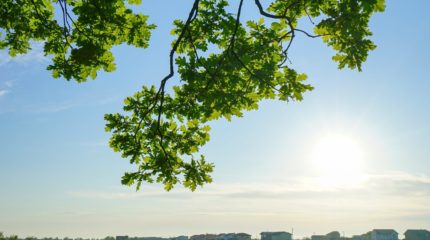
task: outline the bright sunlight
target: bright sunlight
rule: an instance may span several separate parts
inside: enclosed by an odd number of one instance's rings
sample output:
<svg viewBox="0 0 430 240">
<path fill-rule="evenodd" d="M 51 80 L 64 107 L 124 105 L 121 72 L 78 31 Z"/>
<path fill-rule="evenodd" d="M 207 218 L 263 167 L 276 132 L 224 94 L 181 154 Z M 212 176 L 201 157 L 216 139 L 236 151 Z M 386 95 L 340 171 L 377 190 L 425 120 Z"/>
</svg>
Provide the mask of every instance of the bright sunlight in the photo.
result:
<svg viewBox="0 0 430 240">
<path fill-rule="evenodd" d="M 363 165 L 363 151 L 357 140 L 341 134 L 330 134 L 321 138 L 314 147 L 311 158 L 313 167 L 316 172 L 318 181 L 321 186 L 330 188 L 343 187 L 357 187 L 363 179 L 363 175 L 362 171 Z"/>
</svg>

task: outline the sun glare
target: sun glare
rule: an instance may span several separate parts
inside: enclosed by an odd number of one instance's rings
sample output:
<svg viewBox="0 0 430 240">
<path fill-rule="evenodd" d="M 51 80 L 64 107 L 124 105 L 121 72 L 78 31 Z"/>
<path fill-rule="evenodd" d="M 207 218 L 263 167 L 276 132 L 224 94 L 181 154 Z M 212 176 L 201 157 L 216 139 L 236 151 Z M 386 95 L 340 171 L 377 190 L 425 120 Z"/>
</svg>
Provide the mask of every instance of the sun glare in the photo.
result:
<svg viewBox="0 0 430 240">
<path fill-rule="evenodd" d="M 312 165 L 317 175 L 317 178 L 320 185 L 326 187 L 354 187 L 359 185 L 362 179 L 363 151 L 357 141 L 344 135 L 338 134 L 331 134 L 320 139 L 315 146 L 312 152 Z"/>
</svg>

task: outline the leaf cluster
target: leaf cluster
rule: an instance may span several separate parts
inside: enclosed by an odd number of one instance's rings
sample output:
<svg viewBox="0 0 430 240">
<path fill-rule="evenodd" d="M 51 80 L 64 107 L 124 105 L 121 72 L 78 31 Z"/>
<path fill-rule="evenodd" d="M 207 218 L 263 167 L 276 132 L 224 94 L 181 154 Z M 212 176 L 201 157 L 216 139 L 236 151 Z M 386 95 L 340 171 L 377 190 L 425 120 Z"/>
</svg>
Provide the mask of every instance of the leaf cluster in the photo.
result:
<svg viewBox="0 0 430 240">
<path fill-rule="evenodd" d="M 302 100 L 305 92 L 314 89 L 304 82 L 308 77 L 285 64 L 288 59 L 288 50 L 292 43 L 296 33 L 305 34 L 311 37 L 320 37 L 338 52 L 334 59 L 339 62 L 340 69 L 346 66 L 361 69 L 361 64 L 366 58 L 368 51 L 375 47 L 367 37 L 371 35 L 367 25 L 371 12 L 378 10 L 374 3 L 364 1 L 360 4 L 346 8 L 350 1 L 273 1 L 267 12 L 263 9 L 263 16 L 276 20 L 266 24 L 265 17 L 254 21 L 240 22 L 241 8 L 244 1 L 240 1 L 236 15 L 228 12 L 229 0 L 200 0 L 198 7 L 198 12 L 186 21 L 176 20 L 172 32 L 178 38 L 171 45 L 176 54 L 175 64 L 182 83 L 174 86 L 172 95 L 164 93 L 163 81 L 159 89 L 146 87 L 132 97 L 126 99 L 124 110 L 131 115 L 110 114 L 106 116 L 108 131 L 112 131 L 111 146 L 139 167 L 139 171 L 124 174 L 123 183 L 129 185 L 136 183 L 139 188 L 141 181 L 151 182 L 155 181 L 164 183 L 168 191 L 178 182 L 194 191 L 197 186 L 213 181 L 208 175 L 213 169 L 213 165 L 204 161 L 204 157 L 200 155 L 200 160 L 195 160 L 195 156 L 209 139 L 209 131 L 208 122 L 221 118 L 230 120 L 234 117 L 242 117 L 245 111 L 256 110 L 260 101 L 264 99 L 275 99 L 283 101 Z M 315 27 L 315 36 L 297 28 L 297 21 L 303 16 L 316 17 L 324 17 Z M 338 61 L 339 56 L 345 56 L 343 59 Z M 214 45 L 217 51 L 212 50 Z"/>
<path fill-rule="evenodd" d="M 55 78 L 62 77 L 68 80 L 73 79 L 79 82 L 86 81 L 89 77 L 96 78 L 97 72 L 102 69 L 108 72 L 115 70 L 114 56 L 111 51 L 113 46 L 125 43 L 136 47 L 147 48 L 150 35 L 150 31 L 155 28 L 155 25 L 147 23 L 148 16 L 134 13 L 123 0 L 9 0 L 1 0 L 0 5 L 0 28 L 4 34 L 0 36 L 0 49 L 8 49 L 11 56 L 27 53 L 31 46 L 30 41 L 44 41 L 44 54 L 52 56 L 52 64 L 48 66 Z M 129 0 L 128 4 L 137 4 L 141 1 Z M 58 16 L 54 16 L 56 11 L 61 12 Z"/>
<path fill-rule="evenodd" d="M 384 10 L 384 0 L 274 0 L 266 7 L 258 0 L 253 3 L 260 13 L 259 18 L 246 21 L 241 20 L 243 4 L 252 1 L 194 0 L 187 19 L 174 21 L 171 33 L 175 36 L 170 52 L 169 74 L 162 78 L 159 86 L 145 86 L 132 96 L 125 99 L 123 113 L 106 114 L 106 131 L 111 132 L 110 146 L 137 167 L 135 171 L 126 173 L 121 180 L 124 185 L 136 185 L 138 190 L 143 182 L 158 182 L 164 184 L 167 191 L 179 183 L 192 190 L 212 181 L 210 174 L 215 166 L 200 153 L 201 149 L 209 140 L 209 122 L 221 118 L 230 120 L 234 117 L 242 117 L 244 112 L 257 109 L 261 100 L 268 99 L 287 101 L 302 101 L 304 93 L 314 88 L 305 82 L 307 74 L 297 72 L 290 64 L 289 51 L 298 34 L 320 39 L 335 51 L 333 58 L 340 68 L 347 67 L 360 70 L 370 51 L 376 47 L 370 39 L 369 20 L 373 13 Z M 140 4 L 140 0 L 2 0 L 0 4 L 0 27 L 4 33 L 0 38 L 0 49 L 7 48 L 12 56 L 27 52 L 30 47 L 30 40 L 44 41 L 45 54 L 53 56 L 52 63 L 48 68 L 55 76 L 82 82 L 90 77 L 95 78 L 99 70 L 112 71 L 116 68 L 111 50 L 113 46 L 123 44 L 146 48 L 154 25 L 148 23 L 148 16 L 133 12 L 126 4 Z M 299 28 L 300 19 L 308 19 L 314 26 L 313 32 Z M 166 89 L 166 84 L 176 72 L 182 80 L 170 89 Z M 54 15 L 55 9 L 61 11 L 60 17 Z"/>
</svg>

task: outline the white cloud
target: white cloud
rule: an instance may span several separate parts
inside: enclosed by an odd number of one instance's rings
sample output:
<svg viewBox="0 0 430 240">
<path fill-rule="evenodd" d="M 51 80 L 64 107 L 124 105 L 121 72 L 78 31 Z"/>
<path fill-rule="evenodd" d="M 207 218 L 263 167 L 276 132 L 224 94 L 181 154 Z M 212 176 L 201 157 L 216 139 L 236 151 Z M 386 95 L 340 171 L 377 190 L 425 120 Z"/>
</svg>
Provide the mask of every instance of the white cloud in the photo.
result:
<svg viewBox="0 0 430 240">
<path fill-rule="evenodd" d="M 6 81 L 2 83 L 0 81 L 0 97 L 4 96 L 9 93 L 11 92 L 11 88 L 13 87 L 14 83 L 14 81 L 10 80 L 8 81 Z"/>
<path fill-rule="evenodd" d="M 9 91 L 4 89 L 0 89 L 0 97 L 5 96 Z"/>
</svg>

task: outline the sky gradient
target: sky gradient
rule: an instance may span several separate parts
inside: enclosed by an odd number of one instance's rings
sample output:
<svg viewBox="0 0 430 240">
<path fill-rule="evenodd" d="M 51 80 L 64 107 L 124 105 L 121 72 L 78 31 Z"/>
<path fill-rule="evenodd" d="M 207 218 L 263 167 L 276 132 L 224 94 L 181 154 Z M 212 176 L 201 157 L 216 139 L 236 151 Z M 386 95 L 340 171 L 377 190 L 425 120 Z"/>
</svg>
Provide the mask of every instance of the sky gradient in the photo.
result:
<svg viewBox="0 0 430 240">
<path fill-rule="evenodd" d="M 54 237 L 99 237 L 127 234 L 131 236 L 170 236 L 228 232 L 247 232 L 256 237 L 260 231 L 293 230 L 296 237 L 324 234 L 336 229 L 348 236 L 363 233 L 374 228 L 393 228 L 402 233 L 407 229 L 430 228 L 430 82 L 428 71 L 430 67 L 430 18 L 428 14 L 430 2 L 424 0 L 404 1 L 388 1 L 385 12 L 376 14 L 371 21 L 372 39 L 378 47 L 371 53 L 361 72 L 339 69 L 331 59 L 333 52 L 317 39 L 298 38 L 291 50 L 292 67 L 307 74 L 315 90 L 306 94 L 303 102 L 286 102 L 264 101 L 258 111 L 245 113 L 245 117 L 229 122 L 222 120 L 211 123 L 211 140 L 202 150 L 208 160 L 215 163 L 214 183 L 192 192 L 177 187 L 170 192 L 164 192 L 161 185 L 143 185 L 139 192 L 120 184 L 122 173 L 134 167 L 107 146 L 109 134 L 104 131 L 103 114 L 121 111 L 123 99 L 138 90 L 144 84 L 158 83 L 168 70 L 168 47 L 172 39 L 169 33 L 173 18 L 186 18 L 191 1 L 162 1 L 148 0 L 140 7 L 158 27 L 153 33 L 149 49 L 138 50 L 125 46 L 115 47 L 117 70 L 112 73 L 101 73 L 96 80 L 80 84 L 52 78 L 46 67 L 50 63 L 37 42 L 29 54 L 10 59 L 5 51 L 0 51 L 0 231 L 21 236 Z M 363 154 L 361 181 L 353 186 L 322 186 L 310 154 L 319 140 L 328 134 L 338 134 L 352 139 L 359 144 Z M 245 18 L 251 18 L 257 13 L 252 1 L 244 1 Z"/>
</svg>

